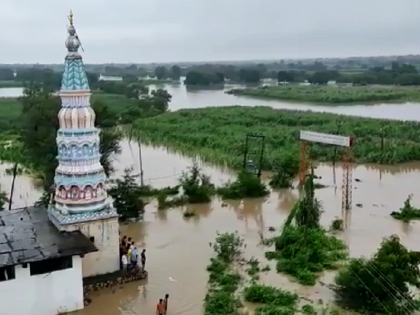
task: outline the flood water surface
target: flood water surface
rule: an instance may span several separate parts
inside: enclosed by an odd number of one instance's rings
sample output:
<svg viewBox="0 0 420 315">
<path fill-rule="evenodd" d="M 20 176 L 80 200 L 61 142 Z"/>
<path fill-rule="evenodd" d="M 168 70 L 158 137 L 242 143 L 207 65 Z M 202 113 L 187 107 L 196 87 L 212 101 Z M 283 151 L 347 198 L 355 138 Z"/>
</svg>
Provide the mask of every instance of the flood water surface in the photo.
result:
<svg viewBox="0 0 420 315">
<path fill-rule="evenodd" d="M 330 104 L 326 105 L 277 100 L 273 99 L 262 99 L 226 94 L 225 92 L 233 88 L 242 88 L 245 86 L 231 85 L 227 85 L 223 88 L 217 89 L 193 89 L 187 88 L 182 84 L 166 84 L 164 85 L 153 85 L 149 86 L 150 89 L 165 88 L 172 96 L 172 100 L 169 105 L 169 110 L 176 110 L 186 108 L 202 108 L 212 106 L 230 106 L 234 105 L 249 106 L 269 106 L 278 109 L 285 109 L 322 112 L 329 112 L 339 114 L 368 117 L 407 120 L 419 120 L 420 114 L 419 103 L 406 103 L 402 104 L 388 103 L 366 104 Z M 0 88 L 0 97 L 18 97 L 22 95 L 23 88 Z"/>
<path fill-rule="evenodd" d="M 150 278 L 145 282 L 137 282 L 95 292 L 90 295 L 92 303 L 76 315 L 150 315 L 154 310 L 156 302 L 166 293 L 170 293 L 169 314 L 201 315 L 208 275 L 206 271 L 212 252 L 209 243 L 213 241 L 217 232 L 238 231 L 245 240 L 247 247 L 245 258 L 256 257 L 264 266 L 268 264 L 273 270 L 260 277 L 264 282 L 286 288 L 315 301 L 321 299 L 325 302 L 332 300 L 332 294 L 326 286 L 320 284 L 307 288 L 292 282 L 286 277 L 275 273 L 275 266 L 264 258 L 265 249 L 258 245 L 260 241 L 259 231 L 263 231 L 265 237 L 275 236 L 299 196 L 298 190 L 288 191 L 272 192 L 269 197 L 260 199 L 223 202 L 216 198 L 211 204 L 199 205 L 190 205 L 177 209 L 158 211 L 155 202 L 148 204 L 143 222 L 121 225 L 121 234 L 131 236 L 139 247 L 147 250 L 147 268 Z M 420 206 L 420 200 L 417 185 L 420 172 L 420 164 L 408 164 L 403 166 L 389 167 L 368 165 L 355 167 L 354 172 L 353 208 L 348 217 L 348 228 L 340 236 L 347 242 L 352 256 L 370 256 L 379 245 L 383 237 L 398 233 L 405 245 L 414 250 L 420 250 L 420 229 L 418 221 L 407 224 L 391 219 L 389 213 L 400 208 L 409 194 L 413 193 L 413 205 Z M 146 184 L 162 187 L 176 184 L 179 174 L 192 164 L 192 160 L 169 152 L 161 148 L 143 147 L 144 176 Z M 341 216 L 341 195 L 342 173 L 339 167 L 334 170 L 331 165 L 323 164 L 316 169 L 317 175 L 322 177 L 319 181 L 328 187 L 316 190 L 316 197 L 322 201 L 324 210 L 321 220 L 324 226 L 328 227 L 333 219 Z M 32 188 L 30 179 L 24 176 L 19 176 L 16 181 L 17 188 L 15 205 L 26 206 L 38 198 L 39 194 Z M 119 175 L 126 167 L 133 167 L 138 173 L 137 146 L 133 145 L 131 150 L 127 142 L 123 142 L 123 154 L 115 161 Z M 233 175 L 213 167 L 203 165 L 203 170 L 218 186 Z M 10 177 L 3 175 L 1 183 L 4 190 L 10 189 Z M 321 277 L 321 282 L 332 283 L 334 273 L 327 273 Z M 190 218 L 184 218 L 182 214 L 186 210 L 196 211 L 197 215 Z M 276 227 L 276 232 L 267 231 L 270 226 Z"/>
</svg>

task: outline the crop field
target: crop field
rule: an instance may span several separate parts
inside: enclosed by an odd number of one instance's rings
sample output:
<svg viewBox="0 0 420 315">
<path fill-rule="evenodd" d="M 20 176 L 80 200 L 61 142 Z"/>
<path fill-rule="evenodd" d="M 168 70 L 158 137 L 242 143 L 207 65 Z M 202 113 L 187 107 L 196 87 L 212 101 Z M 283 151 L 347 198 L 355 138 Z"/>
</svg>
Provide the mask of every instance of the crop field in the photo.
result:
<svg viewBox="0 0 420 315">
<path fill-rule="evenodd" d="M 354 160 L 359 163 L 381 163 L 392 164 L 420 160 L 420 124 L 417 122 L 385 120 L 347 116 L 333 114 L 272 109 L 268 107 L 250 107 L 232 106 L 230 107 L 211 107 L 200 109 L 186 109 L 136 121 L 135 128 L 142 138 L 156 144 L 164 145 L 192 156 L 197 155 L 210 162 L 236 168 L 241 167 L 245 148 L 245 139 L 247 134 L 251 133 L 265 136 L 266 147 L 263 168 L 270 169 L 275 161 L 281 159 L 284 154 L 295 154 L 298 158 L 299 139 L 299 130 L 307 130 L 326 133 L 337 133 L 337 122 L 343 122 L 340 135 L 351 135 L 356 139 L 353 151 Z M 334 150 L 331 146 L 314 144 L 310 148 L 310 155 L 312 159 L 320 161 L 332 161 L 334 154 Z M 257 145 L 250 144 L 251 150 L 256 150 Z M 381 147 L 382 138 L 384 144 L 382 152 Z M 336 154 L 341 154 L 339 148 Z"/>
</svg>

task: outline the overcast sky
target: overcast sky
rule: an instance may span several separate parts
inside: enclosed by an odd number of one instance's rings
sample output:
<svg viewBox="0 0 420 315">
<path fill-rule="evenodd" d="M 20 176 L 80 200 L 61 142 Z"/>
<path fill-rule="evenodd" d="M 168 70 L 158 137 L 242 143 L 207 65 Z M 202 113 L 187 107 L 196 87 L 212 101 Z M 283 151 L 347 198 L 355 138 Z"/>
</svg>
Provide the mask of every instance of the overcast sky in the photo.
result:
<svg viewBox="0 0 420 315">
<path fill-rule="evenodd" d="M 84 58 L 86 63 L 136 63 L 182 61 L 200 61 L 332 57 L 367 55 L 420 54 L 420 0 L 87 0 L 0 0 L 0 63 L 62 63 L 66 51 L 64 46 L 68 13 L 72 8 L 76 27 L 85 49 Z"/>
</svg>

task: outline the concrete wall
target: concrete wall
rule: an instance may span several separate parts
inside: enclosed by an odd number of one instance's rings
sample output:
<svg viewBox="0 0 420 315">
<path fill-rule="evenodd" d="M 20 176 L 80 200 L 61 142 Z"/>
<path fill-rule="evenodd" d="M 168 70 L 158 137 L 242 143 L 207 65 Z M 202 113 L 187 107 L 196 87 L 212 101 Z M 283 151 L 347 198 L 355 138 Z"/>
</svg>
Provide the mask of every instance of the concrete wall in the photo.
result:
<svg viewBox="0 0 420 315">
<path fill-rule="evenodd" d="M 25 269 L 20 265 L 15 266 L 15 279 L 0 282 L 0 315 L 22 314 L 29 315 L 51 315 L 83 309 L 84 305 L 83 296 L 82 269 L 82 262 L 80 256 L 73 256 L 73 268 L 53 272 L 46 274 L 31 276 L 29 265 Z"/>
<path fill-rule="evenodd" d="M 69 231 L 74 230 L 79 230 L 88 237 L 94 237 L 94 243 L 99 252 L 87 254 L 82 260 L 83 277 L 87 277 L 115 272 L 120 269 L 119 254 L 119 226 L 118 217 L 113 218 L 65 226 L 65 229 Z"/>
</svg>

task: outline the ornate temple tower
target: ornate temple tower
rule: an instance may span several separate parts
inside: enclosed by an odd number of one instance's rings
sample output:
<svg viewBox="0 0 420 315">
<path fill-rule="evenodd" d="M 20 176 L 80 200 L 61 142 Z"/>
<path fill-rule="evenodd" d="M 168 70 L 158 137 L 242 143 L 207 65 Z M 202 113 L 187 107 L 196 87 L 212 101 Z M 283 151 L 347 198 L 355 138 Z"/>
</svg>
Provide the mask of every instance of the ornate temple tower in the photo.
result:
<svg viewBox="0 0 420 315">
<path fill-rule="evenodd" d="M 73 22 L 73 16 L 70 11 L 68 33 L 68 37 L 65 43 L 68 51 L 65 61 L 65 67 L 59 94 L 62 103 L 62 107 L 58 115 L 60 127 L 57 136 L 58 159 L 59 163 L 55 176 L 55 204 L 49 207 L 49 217 L 58 229 L 68 231 L 79 230 L 92 240 L 99 251 L 85 256 L 82 261 L 84 277 L 113 272 L 119 269 L 119 233 L 118 216 L 105 189 L 106 176 L 100 161 L 100 144 L 99 131 L 95 126 L 95 114 L 90 105 L 91 93 L 82 58 L 78 51 L 80 44 Z"/>
</svg>

